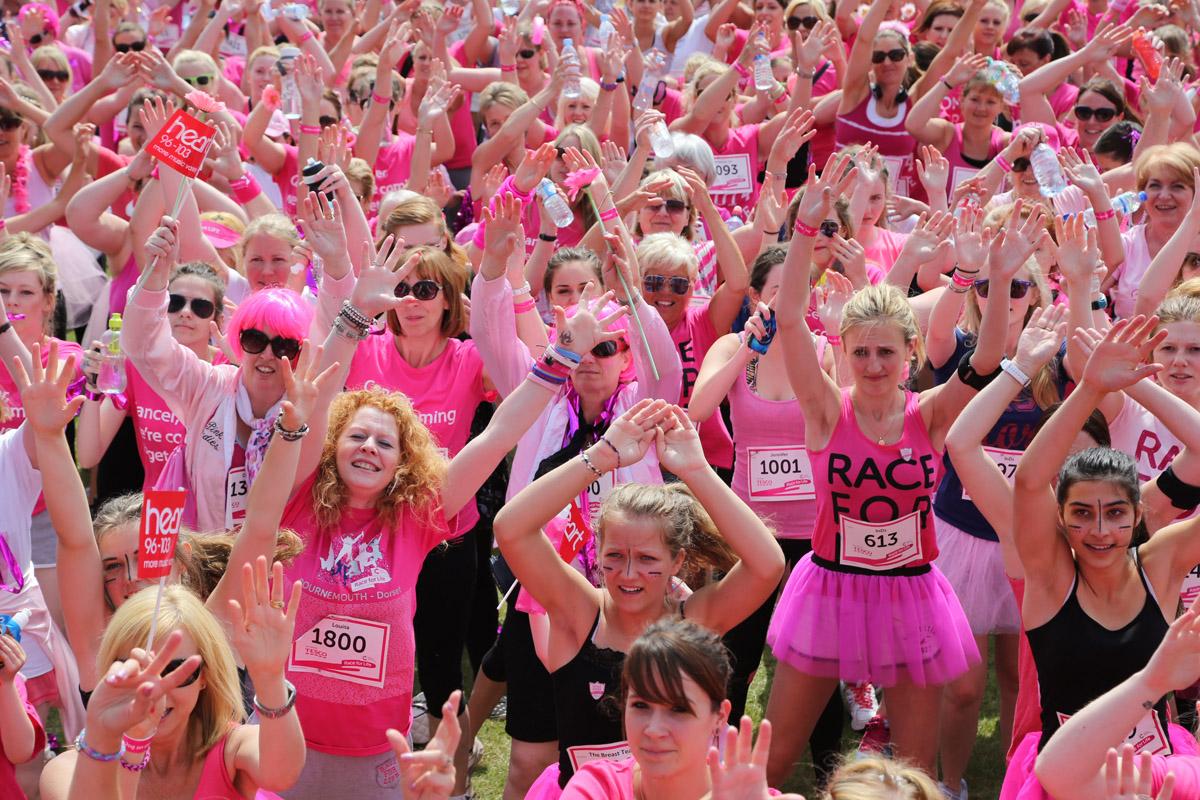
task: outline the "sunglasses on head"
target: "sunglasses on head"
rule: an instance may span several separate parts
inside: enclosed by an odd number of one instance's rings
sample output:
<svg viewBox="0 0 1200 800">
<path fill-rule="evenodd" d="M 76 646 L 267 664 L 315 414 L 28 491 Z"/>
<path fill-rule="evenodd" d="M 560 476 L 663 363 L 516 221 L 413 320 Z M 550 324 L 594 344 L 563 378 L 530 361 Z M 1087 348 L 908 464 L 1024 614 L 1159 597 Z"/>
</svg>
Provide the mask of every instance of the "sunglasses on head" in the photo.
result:
<svg viewBox="0 0 1200 800">
<path fill-rule="evenodd" d="M 135 52 L 139 52 L 143 51 L 146 45 L 146 41 L 138 41 L 131 43 L 115 44 L 114 46 L 117 52 L 126 53 L 131 51 Z"/>
<path fill-rule="evenodd" d="M 437 282 L 427 279 L 421 279 L 412 284 L 402 281 L 396 285 L 394 292 L 395 296 L 402 298 L 410 295 L 418 300 L 425 301 L 434 299 L 441 292 L 441 287 Z"/>
<path fill-rule="evenodd" d="M 169 295 L 168 312 L 177 314 L 190 304 L 191 311 L 198 319 L 207 319 L 213 316 L 215 308 L 214 302 L 201 298 L 189 298 L 185 296 L 173 293 Z"/>
<path fill-rule="evenodd" d="M 1099 122 L 1110 122 L 1116 115 L 1118 110 L 1109 108 L 1093 108 L 1085 106 L 1075 106 L 1073 110 L 1076 118 L 1081 121 L 1086 121 L 1090 120 L 1094 117 Z"/>
<path fill-rule="evenodd" d="M 656 274 L 648 274 L 643 277 L 643 287 L 646 292 L 653 293 L 662 292 L 665 286 L 673 293 L 681 296 L 687 294 L 691 287 L 691 282 L 688 278 L 677 276 L 670 277 Z"/>
<path fill-rule="evenodd" d="M 658 203 L 650 202 L 647 207 L 653 212 L 665 209 L 668 214 L 679 214 L 688 211 L 688 205 L 683 201 L 675 199 L 667 199 Z"/>
<path fill-rule="evenodd" d="M 822 221 L 819 227 L 820 233 L 827 238 L 831 238 L 838 233 L 840 226 L 837 220 L 831 219 L 827 219 Z"/>
<path fill-rule="evenodd" d="M 182 667 L 186 659 L 174 659 L 166 663 L 164 668 L 163 675 L 171 674 Z M 203 664 L 197 666 L 194 672 L 180 683 L 177 688 L 182 688 L 193 684 L 200 676 Z"/>
<path fill-rule="evenodd" d="M 877 64 L 883 63 L 885 59 L 889 59 L 893 62 L 898 63 L 904 60 L 907 55 L 907 50 L 900 48 L 896 48 L 888 51 L 872 51 L 872 63 Z"/>
<path fill-rule="evenodd" d="M 811 30 L 815 27 L 819 20 L 817 16 L 806 16 L 802 17 L 796 16 L 788 17 L 787 24 L 788 30 L 797 31 L 801 26 L 807 30 Z"/>
<path fill-rule="evenodd" d="M 71 76 L 69 71 L 65 70 L 37 69 L 36 71 L 39 77 L 44 81 L 53 81 L 64 82 L 69 81 Z"/>
<path fill-rule="evenodd" d="M 535 58 L 539 52 L 537 50 L 532 48 L 527 49 L 522 49 L 517 52 L 517 55 L 521 58 L 526 60 Z"/>
<path fill-rule="evenodd" d="M 337 125 L 340 121 L 340 119 L 336 117 L 323 115 L 318 118 L 319 125 L 322 129 Z"/>
<path fill-rule="evenodd" d="M 616 340 L 607 340 L 599 343 L 590 350 L 591 354 L 598 359 L 606 359 L 614 356 L 619 352 L 621 348 Z"/>
<path fill-rule="evenodd" d="M 211 82 L 215 82 L 217 76 L 208 74 L 191 77 L 184 77 L 183 80 L 193 86 L 206 86 Z"/>
<path fill-rule="evenodd" d="M 1010 299 L 1019 299 L 1024 298 L 1034 284 L 1031 280 L 1013 280 L 1010 286 Z M 976 292 L 979 297 L 987 299 L 989 291 L 989 279 L 980 279 L 973 282 L 974 287 Z"/>
<path fill-rule="evenodd" d="M 293 360 L 298 357 L 301 349 L 301 342 L 297 339 L 278 336 L 270 337 L 262 331 L 251 328 L 241 330 L 239 337 L 240 348 L 246 353 L 254 355 L 263 353 L 269 344 L 275 358 Z"/>
</svg>

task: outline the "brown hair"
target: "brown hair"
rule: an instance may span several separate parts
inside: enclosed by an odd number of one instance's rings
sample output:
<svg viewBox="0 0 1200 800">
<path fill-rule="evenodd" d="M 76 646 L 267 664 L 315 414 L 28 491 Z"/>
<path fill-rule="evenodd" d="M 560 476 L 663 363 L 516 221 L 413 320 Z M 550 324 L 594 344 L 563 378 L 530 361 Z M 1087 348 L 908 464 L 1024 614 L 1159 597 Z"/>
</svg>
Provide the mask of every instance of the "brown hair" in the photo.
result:
<svg viewBox="0 0 1200 800">
<path fill-rule="evenodd" d="M 467 329 L 468 315 L 462 298 L 469 279 L 469 273 L 466 267 L 455 262 L 442 251 L 433 247 L 423 246 L 412 251 L 420 255 L 415 271 L 417 278 L 433 280 L 441 287 L 441 294 L 448 306 L 443 312 L 440 330 L 443 336 L 450 338 L 457 336 Z M 398 315 L 394 309 L 387 313 L 387 325 L 390 332 L 397 337 L 403 335 Z"/>
<path fill-rule="evenodd" d="M 691 621 L 671 616 L 662 618 L 650 624 L 630 647 L 623 664 L 621 693 L 625 698 L 631 692 L 647 702 L 670 707 L 687 708 L 694 714 L 701 710 L 692 708 L 683 686 L 684 676 L 692 679 L 711 700 L 711 711 L 717 711 L 727 695 L 727 685 L 732 669 L 728 653 L 718 634 Z"/>
</svg>

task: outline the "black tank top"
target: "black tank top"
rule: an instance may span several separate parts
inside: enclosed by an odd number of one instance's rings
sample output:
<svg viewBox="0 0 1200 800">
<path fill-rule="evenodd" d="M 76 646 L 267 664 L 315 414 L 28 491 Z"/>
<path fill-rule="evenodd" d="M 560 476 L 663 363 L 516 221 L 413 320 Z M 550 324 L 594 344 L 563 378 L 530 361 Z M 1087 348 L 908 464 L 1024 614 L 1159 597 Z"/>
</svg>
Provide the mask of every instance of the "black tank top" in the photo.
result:
<svg viewBox="0 0 1200 800">
<path fill-rule="evenodd" d="M 1088 616 L 1079 603 L 1077 595 L 1079 578 L 1077 573 L 1066 602 L 1049 622 L 1027 631 L 1027 637 L 1037 670 L 1040 694 L 1042 731 L 1039 743 L 1039 751 L 1060 726 L 1059 714 L 1070 716 L 1144 667 L 1168 631 L 1169 625 L 1156 601 L 1134 548 L 1133 558 L 1145 592 L 1144 606 L 1130 622 L 1117 630 L 1109 630 Z M 1167 725 L 1165 697 L 1154 706 L 1164 733 Z"/>
<path fill-rule="evenodd" d="M 593 640 L 599 621 L 599 612 L 577 656 L 552 674 L 552 680 L 559 741 L 560 786 L 565 786 L 574 772 L 570 748 L 583 748 L 623 743 L 624 735 L 620 701 L 620 683 L 625 653 L 595 646 Z"/>
</svg>

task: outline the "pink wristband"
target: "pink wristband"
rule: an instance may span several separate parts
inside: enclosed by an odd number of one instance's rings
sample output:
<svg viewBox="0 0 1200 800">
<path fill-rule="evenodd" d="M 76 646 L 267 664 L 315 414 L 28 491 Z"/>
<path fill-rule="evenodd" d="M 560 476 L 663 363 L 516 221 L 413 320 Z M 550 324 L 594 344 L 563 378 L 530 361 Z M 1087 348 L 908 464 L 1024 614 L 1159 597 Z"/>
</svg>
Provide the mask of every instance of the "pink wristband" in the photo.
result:
<svg viewBox="0 0 1200 800">
<path fill-rule="evenodd" d="M 515 72 L 516 68 L 515 64 L 509 65 L 501 64 L 499 68 L 501 72 Z"/>
<path fill-rule="evenodd" d="M 600 212 L 599 218 L 603 223 L 617 218 L 619 215 L 615 207 L 611 207 L 604 211 Z"/>
<path fill-rule="evenodd" d="M 1096 222 L 1112 219 L 1117 215 L 1114 209 L 1111 208 L 1105 211 L 1096 213 L 1094 214 Z"/>
<path fill-rule="evenodd" d="M 302 45 L 311 40 L 315 37 L 314 31 L 308 30 L 304 35 L 300 37 L 297 43 L 298 45 Z"/>
<path fill-rule="evenodd" d="M 530 300 L 519 302 L 515 302 L 513 306 L 514 313 L 519 314 L 525 313 L 533 310 L 537 307 L 535 301 Z"/>
<path fill-rule="evenodd" d="M 1012 165 L 1001 155 L 997 155 L 994 160 L 1004 173 L 1011 173 L 1013 169 Z"/>
<path fill-rule="evenodd" d="M 301 124 L 299 128 L 301 134 L 312 135 L 320 135 L 322 131 L 321 126 L 307 125 Z"/>
<path fill-rule="evenodd" d="M 136 739 L 126 735 L 123 739 L 126 754 L 135 755 L 141 754 L 150 750 L 153 737 L 142 739 Z"/>
<path fill-rule="evenodd" d="M 964 277 L 956 270 L 951 277 L 952 283 L 960 287 L 967 288 L 971 287 L 973 284 L 972 280 Z"/>
<path fill-rule="evenodd" d="M 253 175 L 247 173 L 243 182 L 239 182 L 238 185 L 231 185 L 232 194 L 235 201 L 243 205 L 260 195 L 262 190 Z"/>
<path fill-rule="evenodd" d="M 819 233 L 818 229 L 808 225 L 798 218 L 797 219 L 795 225 L 795 231 L 801 235 L 806 237 L 813 238 Z"/>
<path fill-rule="evenodd" d="M 832 335 L 826 334 L 826 339 L 828 344 L 833 346 L 837 346 L 841 345 L 841 339 L 840 335 Z"/>
</svg>

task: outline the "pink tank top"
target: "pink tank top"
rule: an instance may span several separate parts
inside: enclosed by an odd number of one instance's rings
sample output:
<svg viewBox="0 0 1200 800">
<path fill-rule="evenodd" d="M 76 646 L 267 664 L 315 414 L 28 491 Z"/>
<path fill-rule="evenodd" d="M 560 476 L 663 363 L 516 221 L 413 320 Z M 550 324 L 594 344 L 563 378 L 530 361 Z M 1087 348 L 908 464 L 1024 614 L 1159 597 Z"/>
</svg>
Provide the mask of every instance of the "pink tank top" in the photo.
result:
<svg viewBox="0 0 1200 800">
<path fill-rule="evenodd" d="M 817 518 L 813 536 L 813 555 L 844 567 L 880 572 L 896 568 L 924 567 L 938 556 L 930 508 L 942 467 L 942 453 L 934 448 L 920 414 L 918 394 L 906 392 L 903 433 L 896 444 L 881 445 L 871 440 L 859 429 L 851 400 L 851 389 L 843 389 L 840 416 L 828 445 L 823 450 L 809 450 L 817 498 Z"/>
<path fill-rule="evenodd" d="M 805 429 L 803 416 L 798 400 L 767 400 L 751 389 L 744 374 L 735 381 L 728 396 L 735 439 L 735 455 L 732 489 L 758 515 L 774 527 L 776 537 L 782 539 L 810 539 L 817 514 L 816 494 L 811 463 L 805 445 Z M 818 361 L 823 357 L 827 340 L 820 336 L 817 340 Z"/>
<path fill-rule="evenodd" d="M 981 168 L 968 163 L 963 157 L 962 151 L 963 137 L 963 125 L 960 121 L 954 125 L 954 134 L 951 141 L 944 154 L 950 165 L 950 171 L 946 187 L 947 197 L 951 197 L 955 186 L 965 180 L 969 179 L 979 172 Z M 993 125 L 990 132 L 990 137 L 986 159 L 990 162 L 1004 147 L 1003 131 Z"/>
<path fill-rule="evenodd" d="M 205 757 L 200 778 L 193 800 L 245 800 L 245 796 L 237 790 L 225 764 L 224 751 L 228 738 L 228 734 L 209 750 Z M 279 795 L 259 789 L 255 795 L 255 800 L 279 800 Z"/>
<path fill-rule="evenodd" d="M 871 93 L 848 114 L 837 116 L 835 122 L 836 144 L 838 148 L 853 144 L 873 143 L 878 146 L 880 155 L 887 165 L 890 186 L 894 192 L 912 197 L 919 184 L 915 177 L 913 166 L 913 157 L 917 144 L 915 138 L 904 128 L 909 106 L 907 102 L 899 104 L 897 116 L 890 118 L 881 117 L 876 110 L 876 99 Z"/>
</svg>

